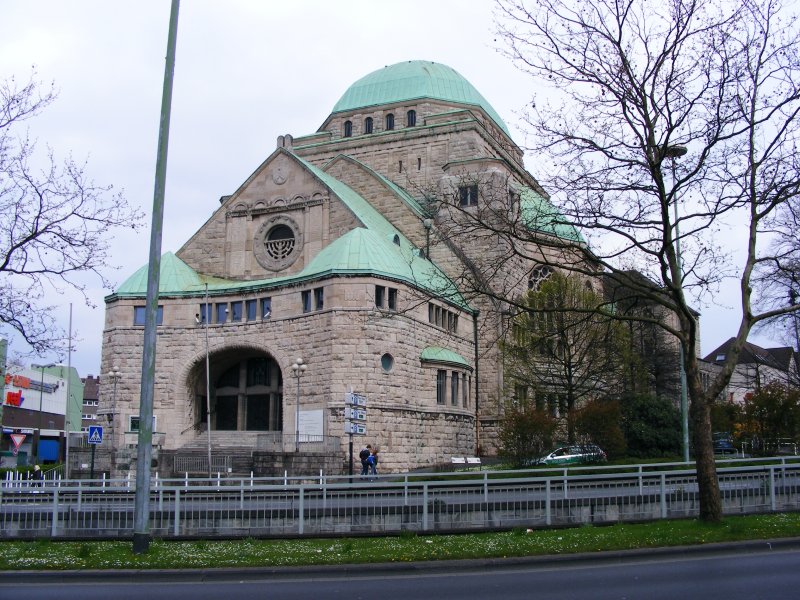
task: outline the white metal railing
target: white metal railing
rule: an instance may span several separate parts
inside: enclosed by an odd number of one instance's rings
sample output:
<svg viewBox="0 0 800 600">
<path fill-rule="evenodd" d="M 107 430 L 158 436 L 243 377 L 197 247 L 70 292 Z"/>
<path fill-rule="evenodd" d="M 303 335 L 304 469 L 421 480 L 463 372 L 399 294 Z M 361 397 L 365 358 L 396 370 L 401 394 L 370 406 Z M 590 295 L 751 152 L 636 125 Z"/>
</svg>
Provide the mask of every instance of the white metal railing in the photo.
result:
<svg viewBox="0 0 800 600">
<path fill-rule="evenodd" d="M 209 473 L 209 464 L 208 457 L 203 455 L 175 455 L 173 458 L 173 471 L 179 473 L 189 473 L 193 474 L 202 473 Z M 232 466 L 231 457 L 227 455 L 220 456 L 211 455 L 211 472 L 220 472 L 227 473 Z"/>
<path fill-rule="evenodd" d="M 402 531 L 441 532 L 649 520 L 697 516 L 699 506 L 695 470 L 683 469 L 653 471 L 649 465 L 624 473 L 550 474 L 543 476 L 504 471 L 484 471 L 464 476 L 421 474 L 386 475 L 369 478 L 316 475 L 272 478 L 227 478 L 221 473 L 213 478 L 152 479 L 150 511 L 150 532 L 157 537 L 212 536 L 298 536 L 340 534 L 344 532 L 382 534 Z M 130 479 L 102 479 L 90 481 L 51 480 L 43 482 L 6 479 L 0 486 L 0 538 L 59 537 L 114 537 L 132 532 L 135 485 Z M 741 514 L 800 509 L 800 462 L 785 459 L 768 465 L 749 465 L 719 468 L 718 474 L 724 514 Z"/>
</svg>

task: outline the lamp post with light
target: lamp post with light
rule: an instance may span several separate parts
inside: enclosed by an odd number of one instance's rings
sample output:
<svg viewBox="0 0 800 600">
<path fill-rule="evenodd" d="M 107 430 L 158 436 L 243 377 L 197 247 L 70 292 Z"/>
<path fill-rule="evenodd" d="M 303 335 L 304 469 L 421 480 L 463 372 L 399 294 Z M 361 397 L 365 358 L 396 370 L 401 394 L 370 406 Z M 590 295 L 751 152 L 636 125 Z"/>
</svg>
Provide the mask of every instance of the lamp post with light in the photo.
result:
<svg viewBox="0 0 800 600">
<path fill-rule="evenodd" d="M 682 440 L 683 462 L 689 462 L 688 408 L 686 373 L 684 363 L 684 354 L 683 343 L 679 342 L 680 393 Z M 664 156 L 670 159 L 673 185 L 673 190 L 676 182 L 676 172 L 675 159 L 684 156 L 688 151 L 685 146 L 673 145 L 664 148 Z M 682 263 L 677 195 L 673 199 L 673 204 L 675 227 L 676 258 L 679 275 L 682 279 Z"/>
<path fill-rule="evenodd" d="M 292 375 L 296 380 L 296 420 L 295 451 L 299 453 L 300 433 L 299 423 L 300 413 L 300 403 L 299 399 L 300 395 L 300 379 L 306 371 L 307 367 L 302 358 L 297 358 L 295 362 L 292 365 Z"/>
<path fill-rule="evenodd" d="M 44 379 L 44 373 L 45 369 L 57 366 L 53 363 L 45 365 L 32 365 L 33 368 L 41 370 L 40 391 L 40 396 L 37 433 L 36 456 L 36 463 L 40 464 L 40 451 L 41 439 L 42 419 L 43 401 Z"/>
</svg>

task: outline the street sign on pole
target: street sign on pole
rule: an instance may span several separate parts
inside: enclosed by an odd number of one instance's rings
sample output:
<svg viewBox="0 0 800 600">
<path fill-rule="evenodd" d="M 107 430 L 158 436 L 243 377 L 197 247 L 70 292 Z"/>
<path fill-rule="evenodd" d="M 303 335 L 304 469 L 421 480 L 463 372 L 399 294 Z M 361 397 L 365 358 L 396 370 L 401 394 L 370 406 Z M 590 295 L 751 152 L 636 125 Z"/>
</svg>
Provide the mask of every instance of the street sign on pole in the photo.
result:
<svg viewBox="0 0 800 600">
<path fill-rule="evenodd" d="M 16 433 L 11 433 L 10 436 L 13 443 L 13 455 L 17 456 L 19 451 L 19 447 L 26 438 L 26 434 Z"/>
<path fill-rule="evenodd" d="M 349 421 L 345 421 L 345 433 L 352 435 L 366 435 L 366 425 L 363 423 L 353 422 Z"/>
<path fill-rule="evenodd" d="M 102 444 L 103 438 L 103 426 L 89 426 L 87 443 L 95 445 Z"/>
</svg>

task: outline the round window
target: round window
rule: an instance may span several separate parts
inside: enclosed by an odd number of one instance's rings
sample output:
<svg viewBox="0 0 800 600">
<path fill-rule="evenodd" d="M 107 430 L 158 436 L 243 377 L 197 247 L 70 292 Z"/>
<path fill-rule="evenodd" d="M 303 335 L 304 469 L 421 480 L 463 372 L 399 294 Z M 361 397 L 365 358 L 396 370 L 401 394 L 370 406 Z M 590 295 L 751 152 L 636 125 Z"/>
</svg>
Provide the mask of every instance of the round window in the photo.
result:
<svg viewBox="0 0 800 600">
<path fill-rule="evenodd" d="M 303 244 L 302 232 L 294 220 L 284 215 L 280 215 L 271 218 L 261 224 L 256 233 L 253 242 L 253 249 L 256 260 L 265 268 L 272 271 L 279 271 L 293 264 L 301 254 L 300 250 Z"/>
<path fill-rule="evenodd" d="M 268 255 L 274 260 L 278 261 L 283 260 L 292 254 L 295 244 L 295 238 L 292 229 L 286 225 L 281 224 L 272 228 L 268 233 L 264 241 L 265 248 Z"/>
<path fill-rule="evenodd" d="M 386 352 L 381 358 L 381 365 L 385 373 L 386 372 L 390 372 L 393 368 L 394 363 L 394 359 L 392 355 Z"/>
</svg>

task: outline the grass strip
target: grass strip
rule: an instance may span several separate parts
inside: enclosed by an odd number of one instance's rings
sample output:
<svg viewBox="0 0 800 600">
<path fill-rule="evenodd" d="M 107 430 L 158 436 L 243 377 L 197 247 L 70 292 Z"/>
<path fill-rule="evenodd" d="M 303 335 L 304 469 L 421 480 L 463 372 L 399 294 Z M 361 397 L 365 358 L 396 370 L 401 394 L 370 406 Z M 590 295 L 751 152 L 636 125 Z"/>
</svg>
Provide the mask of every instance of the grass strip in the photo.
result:
<svg viewBox="0 0 800 600">
<path fill-rule="evenodd" d="M 531 530 L 519 529 L 503 532 L 443 535 L 418 535 L 410 531 L 392 537 L 316 538 L 270 540 L 246 539 L 227 541 L 153 541 L 147 554 L 133 555 L 131 541 L 0 541 L 0 570 L 142 569 L 173 569 L 239 567 L 268 567 L 346 564 L 534 556 L 687 545 L 754 539 L 768 539 L 797 536 L 800 531 L 800 513 L 775 514 L 728 517 L 720 524 L 709 524 L 694 520 L 672 520 L 638 524 L 619 524 L 607 526 L 587 526 L 565 529 Z"/>
</svg>

